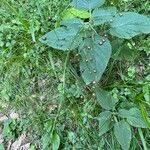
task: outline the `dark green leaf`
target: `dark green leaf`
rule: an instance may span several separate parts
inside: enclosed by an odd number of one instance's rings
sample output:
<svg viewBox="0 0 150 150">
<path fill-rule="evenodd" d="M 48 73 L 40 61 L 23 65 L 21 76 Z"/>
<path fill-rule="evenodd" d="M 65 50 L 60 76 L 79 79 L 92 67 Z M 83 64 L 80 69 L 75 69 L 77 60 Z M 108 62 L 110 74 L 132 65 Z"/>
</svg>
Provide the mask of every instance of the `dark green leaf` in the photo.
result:
<svg viewBox="0 0 150 150">
<path fill-rule="evenodd" d="M 109 111 L 105 111 L 99 114 L 101 115 L 98 116 L 99 124 L 99 135 L 101 136 L 102 135 L 111 129 L 112 125 L 111 127 L 111 119 L 112 113 Z"/>
<path fill-rule="evenodd" d="M 83 10 L 91 10 L 95 8 L 99 7 L 104 4 L 105 0 L 73 0 L 73 2 L 72 3 L 75 8 Z"/>
<path fill-rule="evenodd" d="M 49 133 L 45 133 L 47 134 L 43 135 L 41 141 L 42 139 L 42 150 L 46 150 L 49 146 L 51 141 L 51 135 Z"/>
<path fill-rule="evenodd" d="M 130 146 L 131 138 L 131 129 L 128 123 L 123 120 L 115 124 L 114 129 L 114 133 L 116 137 L 117 140 L 121 146 L 123 150 L 128 150 Z"/>
<path fill-rule="evenodd" d="M 130 114 L 127 118 L 128 123 L 133 126 L 136 127 L 147 128 L 147 127 L 142 117 L 139 109 L 137 108 L 132 108 L 129 110 L 129 114 Z"/>
<path fill-rule="evenodd" d="M 109 110 L 113 109 L 114 108 L 116 103 L 116 99 L 114 99 L 110 93 L 99 88 L 96 88 L 95 90 L 97 99 L 102 108 Z"/>
<path fill-rule="evenodd" d="M 131 38 L 139 34 L 143 33 L 147 34 L 150 33 L 150 18 L 147 17 L 136 13 L 134 12 L 123 12 L 123 13 L 116 15 L 112 23 L 111 22 L 111 27 L 110 32 L 111 34 L 120 38 L 130 39 Z"/>
<path fill-rule="evenodd" d="M 67 51 L 65 50 L 70 50 L 74 49 L 79 46 L 79 45 L 81 41 L 81 37 L 79 33 L 79 29 L 80 30 L 78 27 L 70 28 L 61 27 L 56 29 L 55 29 L 50 32 L 49 32 L 46 34 L 40 39 L 42 43 L 46 44 L 47 45 L 56 49 L 62 50 Z"/>
<path fill-rule="evenodd" d="M 82 43 L 82 45 L 80 45 L 79 49 L 81 57 L 80 65 L 80 69 L 81 71 L 82 77 L 86 84 L 89 84 L 94 81 L 99 81 L 101 77 L 107 66 L 109 60 L 111 56 L 111 46 L 109 41 L 105 38 L 103 38 L 99 36 L 97 36 L 90 38 L 86 38 Z M 103 41 L 104 39 L 104 43 Z M 101 43 L 103 44 L 100 44 Z"/>
<path fill-rule="evenodd" d="M 103 8 L 95 9 L 92 14 L 92 20 L 94 23 L 94 25 L 100 25 L 105 23 L 106 22 L 110 22 L 111 18 L 112 20 L 115 15 L 116 15 L 117 11 L 116 7 L 105 7 L 107 8 Z"/>
</svg>

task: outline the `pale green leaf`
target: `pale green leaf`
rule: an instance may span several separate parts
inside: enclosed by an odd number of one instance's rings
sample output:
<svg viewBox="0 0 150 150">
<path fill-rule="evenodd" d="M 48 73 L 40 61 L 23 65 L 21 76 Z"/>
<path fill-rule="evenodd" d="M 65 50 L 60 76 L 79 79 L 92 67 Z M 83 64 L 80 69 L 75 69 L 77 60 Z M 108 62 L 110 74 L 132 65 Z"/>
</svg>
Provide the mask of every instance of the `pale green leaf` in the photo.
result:
<svg viewBox="0 0 150 150">
<path fill-rule="evenodd" d="M 0 146 L 0 150 L 5 150 L 4 146 L 1 142 Z"/>
<path fill-rule="evenodd" d="M 115 15 L 116 15 L 117 11 L 116 7 L 105 7 L 103 8 L 99 8 L 94 10 L 92 14 L 92 20 L 94 24 L 95 25 L 99 25 L 103 24 L 107 22 L 110 22 L 111 18 L 112 20 Z"/>
<path fill-rule="evenodd" d="M 55 29 L 49 32 L 43 36 L 43 37 L 39 40 L 43 43 L 47 45 L 56 49 L 62 50 L 67 51 L 65 50 L 70 50 L 74 49 L 79 46 L 79 45 L 81 41 L 81 37 L 79 33 L 79 30 L 81 30 L 77 27 L 69 28 L 65 27 L 61 27 L 56 29 Z"/>
<path fill-rule="evenodd" d="M 111 34 L 120 38 L 130 39 L 131 38 L 135 36 L 143 33 L 147 34 L 150 33 L 150 18 L 147 17 L 134 12 L 124 12 L 115 16 L 113 22 L 111 23 L 111 27 L 110 32 Z"/>
<path fill-rule="evenodd" d="M 111 127 L 111 119 L 112 113 L 109 111 L 105 111 L 99 114 L 101 115 L 98 116 L 99 124 L 99 135 L 101 136 L 102 135 L 111 129 L 112 125 Z"/>
<path fill-rule="evenodd" d="M 114 108 L 117 101 L 116 102 L 116 98 L 115 100 L 112 95 L 110 93 L 99 88 L 97 88 L 95 89 L 97 100 L 101 106 L 103 108 L 107 110 L 110 110 Z"/>
<path fill-rule="evenodd" d="M 98 7 L 102 6 L 104 4 L 105 0 L 73 0 L 72 4 L 75 8 L 83 10 L 91 10 Z"/>
<path fill-rule="evenodd" d="M 79 48 L 80 53 L 81 57 L 80 64 L 80 68 L 82 77 L 86 84 L 89 84 L 94 81 L 99 81 L 106 68 L 108 63 L 111 56 L 111 46 L 109 41 L 105 38 L 103 38 L 99 36 L 95 36 L 93 37 L 84 39 L 82 43 Z M 104 39 L 104 43 L 103 41 Z M 103 44 L 100 44 L 101 43 Z"/>
<path fill-rule="evenodd" d="M 127 118 L 128 123 L 133 126 L 136 127 L 147 128 L 147 127 L 142 117 L 139 109 L 137 108 L 132 108 L 129 110 L 129 114 L 130 114 Z"/>
<path fill-rule="evenodd" d="M 126 121 L 123 120 L 119 122 L 114 125 L 114 133 L 117 140 L 121 146 L 123 150 L 128 150 L 130 146 L 131 138 L 131 129 L 129 125 Z"/>
<path fill-rule="evenodd" d="M 52 136 L 51 142 L 52 146 L 52 150 L 58 150 L 58 149 L 60 145 L 60 138 L 58 134 L 54 132 Z"/>
<path fill-rule="evenodd" d="M 82 10 L 78 10 L 74 8 L 69 8 L 63 13 L 63 17 L 62 20 L 74 18 L 76 17 L 86 19 L 84 18 L 89 18 L 90 17 L 90 13 L 87 11 Z"/>
<path fill-rule="evenodd" d="M 149 103 L 150 103 L 150 84 L 147 84 L 143 86 L 143 91 L 145 100 Z"/>
</svg>

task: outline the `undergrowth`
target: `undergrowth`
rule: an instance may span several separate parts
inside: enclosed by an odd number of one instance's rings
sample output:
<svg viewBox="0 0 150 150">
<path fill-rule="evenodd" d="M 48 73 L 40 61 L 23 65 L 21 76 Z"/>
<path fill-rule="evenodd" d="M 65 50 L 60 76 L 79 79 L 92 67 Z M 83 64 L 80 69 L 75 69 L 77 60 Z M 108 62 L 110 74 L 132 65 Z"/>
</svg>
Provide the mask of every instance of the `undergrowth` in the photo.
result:
<svg viewBox="0 0 150 150">
<path fill-rule="evenodd" d="M 130 145 L 130 150 L 148 150 L 150 147 L 150 135 L 149 126 L 150 122 L 149 118 L 150 114 L 150 56 L 150 42 L 148 34 L 135 37 L 131 40 L 118 41 L 114 42 L 112 56 L 107 67 L 98 84 L 103 90 L 108 91 L 113 98 L 117 102 L 114 110 L 110 110 L 113 113 L 108 122 L 109 111 L 109 102 L 101 107 L 101 103 L 96 100 L 96 96 L 91 86 L 85 85 L 80 75 L 80 71 L 78 61 L 78 56 L 73 52 L 67 54 L 61 51 L 57 51 L 50 47 L 43 45 L 39 40 L 46 32 L 50 31 L 59 26 L 64 17 L 64 12 L 70 8 L 70 0 L 55 0 L 51 1 L 47 0 L 42 0 L 38 1 L 34 0 L 26 1 L 22 0 L 18 1 L 12 0 L 2 0 L 0 3 L 0 68 L 0 110 L 2 114 L 8 114 L 12 111 L 19 113 L 19 119 L 8 119 L 0 123 L 4 140 L 0 146 L 7 148 L 9 140 L 15 141 L 21 134 L 25 132 L 30 134 L 30 150 L 38 149 L 49 150 L 63 149 L 65 150 L 74 149 L 105 150 L 118 150 L 122 148 L 117 140 L 116 134 L 111 125 L 109 130 L 106 129 L 109 123 L 112 125 L 116 122 L 122 120 L 119 114 L 120 109 L 130 110 L 133 108 L 139 108 L 135 110 L 138 118 L 132 122 Z M 116 6 L 119 11 L 132 11 L 149 16 L 149 1 L 112 0 L 108 0 L 105 5 L 108 6 Z M 87 21 L 87 14 L 83 13 L 82 20 Z M 121 51 L 117 52 L 119 44 L 123 45 Z M 103 111 L 108 112 L 101 118 Z M 130 122 L 128 118 L 124 117 L 123 121 L 127 120 Z M 120 134 L 124 135 L 125 133 L 120 130 Z M 124 137 L 120 137 L 123 143 Z M 101 122 L 105 123 L 102 126 Z"/>
</svg>

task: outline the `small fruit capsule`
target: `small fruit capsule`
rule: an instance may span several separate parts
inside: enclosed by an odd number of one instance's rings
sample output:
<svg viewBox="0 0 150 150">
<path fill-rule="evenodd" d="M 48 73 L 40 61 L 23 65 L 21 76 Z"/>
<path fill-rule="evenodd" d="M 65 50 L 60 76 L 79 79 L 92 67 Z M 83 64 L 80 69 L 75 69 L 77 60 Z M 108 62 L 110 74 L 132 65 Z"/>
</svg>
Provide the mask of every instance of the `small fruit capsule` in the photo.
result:
<svg viewBox="0 0 150 150">
<path fill-rule="evenodd" d="M 99 45 L 102 45 L 103 43 L 104 42 L 99 42 Z"/>
<path fill-rule="evenodd" d="M 97 95 L 94 93 L 91 95 L 94 97 Z"/>
<path fill-rule="evenodd" d="M 105 42 L 107 40 L 104 39 L 101 41 Z"/>
<path fill-rule="evenodd" d="M 88 49 L 91 49 L 90 45 L 89 47 L 88 45 Z"/>
<path fill-rule="evenodd" d="M 112 18 L 111 20 L 110 18 L 110 22 L 113 22 Z"/>
<path fill-rule="evenodd" d="M 88 59 L 86 59 L 86 62 L 88 62 Z"/>
<path fill-rule="evenodd" d="M 78 54 L 74 55 L 77 57 L 80 55 Z"/>
<path fill-rule="evenodd" d="M 96 81 L 93 81 L 93 84 L 96 84 Z"/>
<path fill-rule="evenodd" d="M 123 16 L 123 14 L 121 13 L 119 13 L 119 16 Z"/>
<path fill-rule="evenodd" d="M 94 89 L 95 89 L 95 86 L 91 87 Z"/>
<path fill-rule="evenodd" d="M 104 37 L 107 37 L 107 34 L 104 34 Z"/>
<path fill-rule="evenodd" d="M 96 73 L 96 70 L 93 70 L 94 73 Z"/>
<path fill-rule="evenodd" d="M 49 16 L 48 19 L 50 22 L 52 19 L 52 17 Z"/>
<path fill-rule="evenodd" d="M 83 99 L 83 96 L 81 94 L 80 98 Z"/>
<path fill-rule="evenodd" d="M 48 39 L 45 37 L 42 38 L 44 41 Z"/>
</svg>

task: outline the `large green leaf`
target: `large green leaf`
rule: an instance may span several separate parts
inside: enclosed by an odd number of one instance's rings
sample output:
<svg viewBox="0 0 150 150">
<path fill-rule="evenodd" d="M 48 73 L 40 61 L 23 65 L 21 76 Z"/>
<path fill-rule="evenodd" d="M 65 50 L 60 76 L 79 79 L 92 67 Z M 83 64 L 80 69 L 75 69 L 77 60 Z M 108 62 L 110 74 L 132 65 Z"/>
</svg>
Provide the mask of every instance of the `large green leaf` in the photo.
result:
<svg viewBox="0 0 150 150">
<path fill-rule="evenodd" d="M 52 136 L 51 142 L 52 146 L 52 150 L 58 150 L 58 149 L 60 145 L 60 138 L 58 134 L 54 132 Z"/>
<path fill-rule="evenodd" d="M 94 10 L 92 14 L 92 20 L 94 23 L 94 25 L 100 25 L 105 23 L 106 22 L 110 22 L 110 20 L 112 20 L 115 15 L 116 15 L 117 11 L 116 7 L 105 7 L 107 8 L 103 7 L 105 8 L 99 8 Z"/>
<path fill-rule="evenodd" d="M 89 84 L 94 81 L 99 81 L 102 75 L 105 70 L 109 60 L 111 56 L 111 46 L 109 41 L 105 38 L 103 38 L 97 35 L 93 37 L 84 39 L 82 43 L 79 48 L 80 53 L 81 57 L 80 64 L 80 68 L 83 80 L 84 80 L 86 84 Z"/>
<path fill-rule="evenodd" d="M 57 28 L 49 32 L 43 36 L 43 37 L 39 40 L 43 43 L 47 45 L 56 49 L 62 50 L 67 51 L 65 50 L 70 50 L 74 49 L 79 46 L 79 45 L 81 41 L 81 37 L 79 33 L 80 29 L 81 28 L 75 27 L 70 28 L 64 27 L 59 27 L 61 28 Z"/>
<path fill-rule="evenodd" d="M 117 140 L 121 146 L 123 150 L 128 150 L 130 146 L 131 138 L 131 129 L 129 125 L 126 121 L 123 120 L 119 122 L 114 125 L 114 133 L 116 137 Z"/>
<path fill-rule="evenodd" d="M 130 114 L 128 110 L 124 109 L 120 109 L 118 112 L 118 115 L 122 118 L 126 118 L 130 116 Z"/>
<path fill-rule="evenodd" d="M 90 17 L 90 13 L 87 11 L 82 10 L 78 10 L 72 7 L 73 8 L 69 8 L 63 13 L 63 17 L 62 20 L 69 19 L 77 17 L 85 19 L 85 18 L 89 18 Z"/>
<path fill-rule="evenodd" d="M 99 124 L 99 135 L 101 136 L 102 135 L 111 129 L 112 125 L 111 127 L 111 119 L 112 113 L 109 111 L 105 111 L 99 114 L 101 115 L 98 116 Z"/>
<path fill-rule="evenodd" d="M 91 10 L 95 8 L 99 7 L 104 4 L 105 0 L 73 0 L 73 2 L 72 3 L 75 8 L 83 10 Z"/>
<path fill-rule="evenodd" d="M 123 109 L 121 109 L 119 110 L 118 115 L 123 118 L 126 118 L 129 124 L 135 127 L 147 128 L 146 127 L 146 125 L 140 113 L 140 110 L 138 108 L 134 107 L 129 110 Z"/>
<path fill-rule="evenodd" d="M 67 19 L 62 21 L 61 24 L 61 25 L 71 27 L 83 27 L 84 25 L 84 23 L 81 19 L 77 18 L 70 18 L 72 19 Z"/>
<path fill-rule="evenodd" d="M 97 99 L 102 108 L 107 109 L 105 110 L 110 110 L 114 108 L 117 101 L 116 102 L 116 98 L 115 100 L 110 93 L 99 88 L 96 88 L 95 91 Z"/>
<path fill-rule="evenodd" d="M 115 16 L 113 22 L 111 23 L 111 27 L 110 32 L 111 34 L 120 38 L 130 39 L 131 38 L 139 34 L 143 33 L 147 34 L 150 33 L 150 18 L 147 17 L 136 13 L 134 12 L 122 12 L 121 15 L 119 14 Z"/>
<path fill-rule="evenodd" d="M 129 110 L 129 114 L 130 114 L 127 118 L 128 123 L 133 126 L 136 127 L 147 128 L 147 127 L 142 117 L 139 109 L 137 108 L 132 108 Z"/>
</svg>

